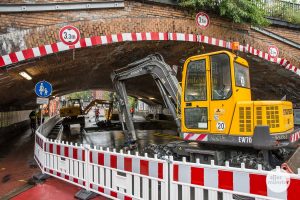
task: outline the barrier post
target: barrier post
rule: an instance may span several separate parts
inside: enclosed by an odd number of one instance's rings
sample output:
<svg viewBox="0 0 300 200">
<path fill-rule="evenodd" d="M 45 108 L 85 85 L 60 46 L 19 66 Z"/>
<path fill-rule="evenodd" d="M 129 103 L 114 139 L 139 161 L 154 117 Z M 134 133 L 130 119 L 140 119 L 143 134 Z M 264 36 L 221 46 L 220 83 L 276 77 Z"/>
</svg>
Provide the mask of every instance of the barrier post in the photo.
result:
<svg viewBox="0 0 300 200">
<path fill-rule="evenodd" d="M 170 165 L 169 160 L 167 157 L 168 161 L 169 162 L 166 162 L 162 165 L 164 165 L 163 169 L 164 179 L 165 183 L 163 185 L 165 186 L 161 188 L 163 195 L 162 197 L 167 200 L 169 199 L 170 186 L 169 182 L 170 184 L 169 177 L 170 179 L 169 173 Z"/>
<path fill-rule="evenodd" d="M 177 193 L 178 195 L 178 189 L 177 185 L 173 183 L 174 179 L 173 174 L 174 169 L 173 156 L 170 156 L 170 171 L 169 169 L 170 173 L 169 183 L 170 187 L 169 185 L 170 189 L 170 200 L 177 200 L 178 198 Z"/>
<path fill-rule="evenodd" d="M 89 154 L 90 152 L 90 145 L 86 144 L 85 146 L 84 144 L 85 156 L 85 167 L 86 165 L 85 169 L 87 170 L 84 170 L 85 174 L 86 181 L 86 185 L 85 187 L 87 191 L 90 191 L 90 178 L 92 178 L 92 176 L 90 176 L 91 169 L 89 168 L 91 167 L 90 163 L 89 159 L 90 160 Z"/>
<path fill-rule="evenodd" d="M 43 159 L 41 163 L 42 163 L 42 167 L 41 165 L 42 169 L 42 173 L 44 174 L 45 172 L 45 168 L 44 168 L 46 160 L 45 153 L 45 141 L 43 137 L 42 142 L 43 140 L 42 145 Z"/>
</svg>

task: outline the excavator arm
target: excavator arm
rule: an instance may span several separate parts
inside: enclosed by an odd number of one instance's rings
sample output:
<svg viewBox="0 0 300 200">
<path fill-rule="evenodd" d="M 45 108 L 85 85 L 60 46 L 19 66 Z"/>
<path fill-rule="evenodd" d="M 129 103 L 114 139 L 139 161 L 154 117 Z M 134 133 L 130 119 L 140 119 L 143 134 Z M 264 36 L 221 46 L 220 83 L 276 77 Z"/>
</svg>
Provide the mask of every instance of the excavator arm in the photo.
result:
<svg viewBox="0 0 300 200">
<path fill-rule="evenodd" d="M 155 82 L 158 87 L 163 99 L 166 106 L 170 111 L 175 121 L 178 128 L 180 128 L 181 124 L 180 117 L 180 113 L 176 113 L 176 108 L 180 108 L 181 90 L 181 86 L 180 86 L 175 73 L 169 65 L 165 63 L 163 57 L 159 54 L 152 54 L 142 59 L 132 63 L 123 68 L 116 70 L 111 74 L 111 78 L 116 92 L 116 96 L 118 104 L 119 112 L 119 116 L 126 139 L 129 144 L 133 142 L 137 139 L 132 117 L 130 114 L 128 104 L 128 100 L 125 82 L 126 80 L 145 75 L 151 75 Z"/>
<path fill-rule="evenodd" d="M 84 108 L 83 113 L 85 115 L 89 112 L 92 107 L 97 104 L 102 105 L 109 105 L 108 115 L 109 117 L 112 111 L 113 105 L 113 101 L 109 101 L 105 100 L 96 99 L 92 101 Z"/>
</svg>

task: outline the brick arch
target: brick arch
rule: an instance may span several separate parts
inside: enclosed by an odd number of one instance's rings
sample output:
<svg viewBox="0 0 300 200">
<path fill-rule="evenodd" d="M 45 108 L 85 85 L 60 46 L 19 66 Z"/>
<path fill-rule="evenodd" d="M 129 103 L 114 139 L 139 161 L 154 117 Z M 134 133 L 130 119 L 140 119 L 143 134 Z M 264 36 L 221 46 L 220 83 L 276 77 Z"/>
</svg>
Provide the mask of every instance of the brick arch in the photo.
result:
<svg viewBox="0 0 300 200">
<path fill-rule="evenodd" d="M 6 21 L 14 21 L 13 27 L 22 30 L 0 35 L 0 67 L 2 67 L 40 57 L 76 48 L 84 48 L 99 45 L 103 45 L 106 40 L 108 44 L 111 43 L 127 41 L 162 40 L 173 40 L 191 42 L 202 42 L 212 45 L 230 48 L 230 41 L 239 41 L 241 44 L 240 51 L 258 56 L 272 62 L 275 62 L 292 71 L 300 75 L 299 69 L 295 65 L 299 67 L 300 62 L 289 53 L 296 50 L 291 47 L 269 38 L 256 37 L 255 40 L 251 35 L 251 30 L 249 26 L 244 24 L 240 25 L 232 23 L 210 13 L 211 22 L 209 27 L 205 30 L 200 30 L 195 24 L 194 18 L 184 10 L 175 7 L 156 4 L 141 3 L 134 1 L 129 1 L 125 0 L 125 9 L 119 9 L 91 10 L 86 11 L 58 12 L 32 13 L 12 14 L 5 16 L 1 16 L 3 22 L 0 26 L 0 30 L 6 26 L 11 26 Z M 81 32 L 81 39 L 79 43 L 72 47 L 66 46 L 59 42 L 59 38 L 58 33 L 61 27 L 67 24 L 75 25 Z M 280 47 L 280 58 L 272 59 L 267 53 L 269 44 L 275 44 Z M 189 37 L 194 37 L 191 41 Z"/>
<path fill-rule="evenodd" d="M 138 33 L 132 32 L 134 33 L 126 33 L 112 34 L 99 36 L 95 36 L 88 38 L 81 38 L 77 44 L 70 46 L 66 45 L 61 42 L 51 43 L 53 44 L 43 45 L 23 50 L 17 52 L 13 52 L 6 55 L 0 57 L 0 67 L 4 67 L 13 64 L 49 55 L 55 53 L 57 53 L 74 49 L 85 48 L 100 45 L 105 45 L 113 43 L 131 41 L 129 42 L 148 41 L 175 41 L 194 42 L 203 43 L 224 48 L 231 49 L 232 45 L 231 41 L 227 41 L 209 36 L 193 34 L 178 33 L 158 32 L 146 32 Z M 248 53 L 274 63 L 276 63 L 297 74 L 300 76 L 300 69 L 292 65 L 289 61 L 284 58 L 272 58 L 266 53 L 253 47 L 249 44 L 243 45 L 239 44 L 239 51 L 241 52 Z"/>
</svg>

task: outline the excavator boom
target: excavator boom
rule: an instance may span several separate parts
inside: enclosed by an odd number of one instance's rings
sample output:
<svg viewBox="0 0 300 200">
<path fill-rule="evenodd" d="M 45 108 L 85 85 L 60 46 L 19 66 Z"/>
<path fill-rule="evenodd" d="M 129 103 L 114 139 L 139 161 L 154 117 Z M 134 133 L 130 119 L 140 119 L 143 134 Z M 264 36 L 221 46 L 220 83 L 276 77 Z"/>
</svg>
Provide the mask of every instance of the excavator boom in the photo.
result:
<svg viewBox="0 0 300 200">
<path fill-rule="evenodd" d="M 165 63 L 163 57 L 159 54 L 152 54 L 143 59 L 137 61 L 130 64 L 123 68 L 116 70 L 111 74 L 111 78 L 117 95 L 117 101 L 119 105 L 120 113 L 119 111 L 120 118 L 125 135 L 128 142 L 132 142 L 136 140 L 136 135 L 134 127 L 132 118 L 129 111 L 127 95 L 126 87 L 124 82 L 129 79 L 144 75 L 151 75 L 159 89 L 166 106 L 168 107 L 179 129 L 181 125 L 180 117 L 176 111 L 176 107 L 180 108 L 181 91 L 181 87 L 176 77 L 176 73 L 172 69 L 170 66 Z M 124 122 L 126 125 L 125 127 Z"/>
</svg>

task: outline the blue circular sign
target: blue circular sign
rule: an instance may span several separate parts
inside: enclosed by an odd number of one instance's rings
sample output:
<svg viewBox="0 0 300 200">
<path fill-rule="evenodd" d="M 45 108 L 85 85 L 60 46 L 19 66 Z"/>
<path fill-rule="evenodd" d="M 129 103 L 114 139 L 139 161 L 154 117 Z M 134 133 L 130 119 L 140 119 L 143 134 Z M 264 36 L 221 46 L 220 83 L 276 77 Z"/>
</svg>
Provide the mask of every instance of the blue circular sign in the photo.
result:
<svg viewBox="0 0 300 200">
<path fill-rule="evenodd" d="M 43 97 L 49 97 L 52 93 L 52 86 L 49 82 L 45 81 L 42 81 L 38 82 L 35 86 L 35 93 L 38 95 L 36 96 Z"/>
</svg>

